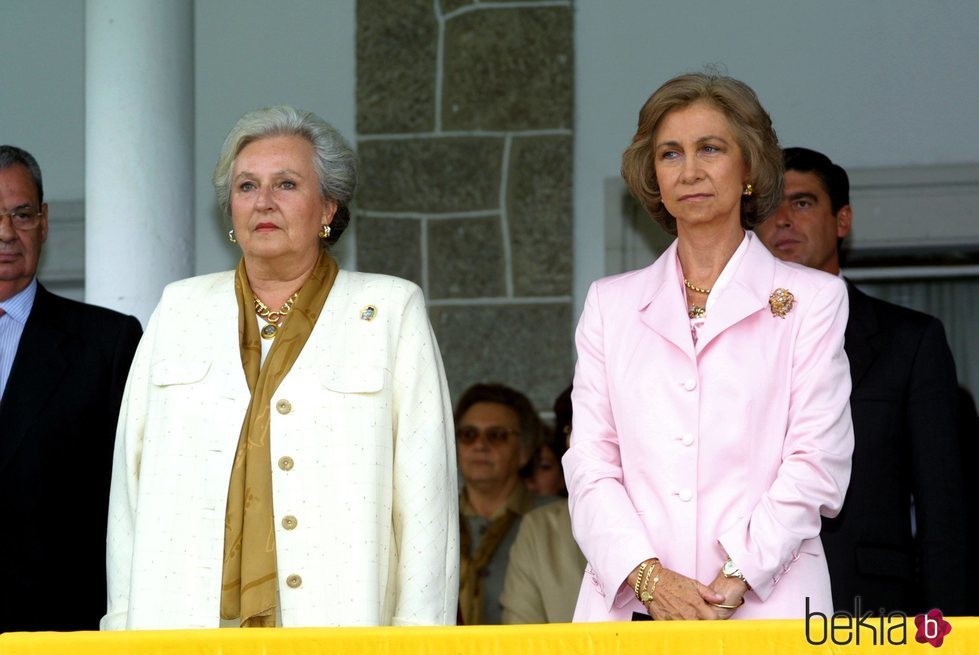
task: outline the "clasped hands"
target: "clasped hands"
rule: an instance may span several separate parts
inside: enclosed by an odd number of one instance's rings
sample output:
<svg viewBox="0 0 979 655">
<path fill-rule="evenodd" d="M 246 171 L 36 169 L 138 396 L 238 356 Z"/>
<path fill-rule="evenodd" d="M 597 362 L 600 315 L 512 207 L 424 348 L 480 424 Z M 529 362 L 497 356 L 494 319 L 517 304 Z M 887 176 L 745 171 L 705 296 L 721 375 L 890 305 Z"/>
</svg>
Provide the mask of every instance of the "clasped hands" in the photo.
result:
<svg viewBox="0 0 979 655">
<path fill-rule="evenodd" d="M 740 579 L 726 577 L 719 571 L 709 586 L 664 567 L 657 563 L 656 569 L 659 580 L 652 599 L 645 604 L 646 609 L 651 617 L 657 620 L 714 620 L 730 618 L 743 602 L 743 597 L 749 587 Z M 626 581 L 633 586 L 639 571 L 638 566 Z"/>
</svg>

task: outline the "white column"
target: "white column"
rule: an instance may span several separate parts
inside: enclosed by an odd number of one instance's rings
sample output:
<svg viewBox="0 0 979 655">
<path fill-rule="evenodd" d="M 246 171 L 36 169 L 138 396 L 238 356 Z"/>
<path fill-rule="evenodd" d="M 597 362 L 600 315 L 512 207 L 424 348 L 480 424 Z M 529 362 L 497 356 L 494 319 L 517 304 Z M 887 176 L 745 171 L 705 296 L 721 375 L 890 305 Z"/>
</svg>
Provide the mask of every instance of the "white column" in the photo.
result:
<svg viewBox="0 0 979 655">
<path fill-rule="evenodd" d="M 193 0 L 87 0 L 85 21 L 86 83 L 86 229 L 86 301 L 136 315 L 145 326 L 167 282 L 193 275 L 194 247 L 194 117 Z"/>
</svg>

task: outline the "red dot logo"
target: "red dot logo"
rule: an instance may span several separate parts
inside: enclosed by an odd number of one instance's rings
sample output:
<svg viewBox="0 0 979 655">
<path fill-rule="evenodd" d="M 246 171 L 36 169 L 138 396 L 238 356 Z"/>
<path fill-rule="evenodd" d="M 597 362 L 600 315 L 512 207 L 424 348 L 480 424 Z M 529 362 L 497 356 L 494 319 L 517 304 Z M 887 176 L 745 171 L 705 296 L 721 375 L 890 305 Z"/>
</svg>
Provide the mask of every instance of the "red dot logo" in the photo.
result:
<svg viewBox="0 0 979 655">
<path fill-rule="evenodd" d="M 914 619 L 917 630 L 915 637 L 916 642 L 923 644 L 927 643 L 936 648 L 941 647 L 943 643 L 945 636 L 951 632 L 952 628 L 949 622 L 944 619 L 940 609 L 932 609 L 926 614 L 919 614 Z"/>
</svg>

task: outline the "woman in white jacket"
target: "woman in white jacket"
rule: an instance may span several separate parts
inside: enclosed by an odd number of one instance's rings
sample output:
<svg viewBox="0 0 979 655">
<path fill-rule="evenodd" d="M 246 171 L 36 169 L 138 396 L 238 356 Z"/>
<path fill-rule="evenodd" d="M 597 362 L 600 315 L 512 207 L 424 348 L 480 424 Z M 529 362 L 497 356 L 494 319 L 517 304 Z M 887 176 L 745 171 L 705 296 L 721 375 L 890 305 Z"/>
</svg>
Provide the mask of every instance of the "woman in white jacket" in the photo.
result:
<svg viewBox="0 0 979 655">
<path fill-rule="evenodd" d="M 220 205 L 231 218 L 229 238 L 243 250 L 237 270 L 184 280 L 167 286 L 137 352 L 122 405 L 114 459 L 108 534 L 108 611 L 102 629 L 454 624 L 458 592 L 458 519 L 453 424 L 442 362 L 418 287 L 405 279 L 341 271 L 327 250 L 350 221 L 348 206 L 356 181 L 356 157 L 337 131 L 314 115 L 283 106 L 250 112 L 241 118 L 226 138 L 213 180 Z"/>
</svg>

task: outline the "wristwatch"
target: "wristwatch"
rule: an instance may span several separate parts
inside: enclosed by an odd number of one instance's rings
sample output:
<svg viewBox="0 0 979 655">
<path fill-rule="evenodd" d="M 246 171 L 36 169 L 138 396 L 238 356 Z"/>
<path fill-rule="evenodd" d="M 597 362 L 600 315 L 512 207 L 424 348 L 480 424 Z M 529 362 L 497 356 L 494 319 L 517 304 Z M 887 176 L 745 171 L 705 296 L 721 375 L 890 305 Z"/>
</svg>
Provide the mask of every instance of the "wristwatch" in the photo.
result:
<svg viewBox="0 0 979 655">
<path fill-rule="evenodd" d="M 723 565 L 721 571 L 722 575 L 726 578 L 736 578 L 744 582 L 748 589 L 750 590 L 751 586 L 746 579 L 744 575 L 738 567 L 733 562 L 729 557 Z"/>
</svg>

